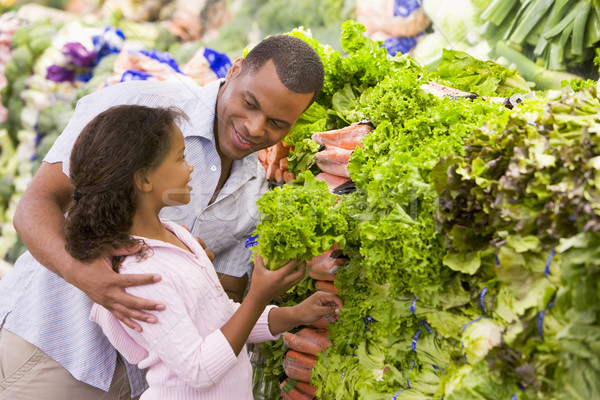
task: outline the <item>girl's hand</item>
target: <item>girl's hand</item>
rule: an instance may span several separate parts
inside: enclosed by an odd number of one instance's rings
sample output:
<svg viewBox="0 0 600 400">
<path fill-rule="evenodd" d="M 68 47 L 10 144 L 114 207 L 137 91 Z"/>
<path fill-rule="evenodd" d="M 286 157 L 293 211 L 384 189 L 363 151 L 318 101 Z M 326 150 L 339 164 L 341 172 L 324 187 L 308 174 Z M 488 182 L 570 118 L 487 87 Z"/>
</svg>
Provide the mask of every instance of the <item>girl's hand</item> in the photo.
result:
<svg viewBox="0 0 600 400">
<path fill-rule="evenodd" d="M 294 315 L 298 318 L 297 325 L 309 325 L 323 317 L 327 318 L 328 322 L 336 322 L 339 318 L 339 308 L 343 305 L 343 301 L 336 295 L 332 293 L 321 291 L 317 291 L 302 302 L 293 307 L 294 309 Z"/>
<path fill-rule="evenodd" d="M 267 304 L 272 300 L 284 293 L 302 280 L 305 275 L 306 263 L 302 262 L 299 266 L 297 260 L 293 260 L 277 270 L 271 271 L 265 268 L 262 258 L 257 254 L 255 257 L 255 263 L 251 281 L 251 286 L 247 296 L 253 298 L 262 303 Z"/>
</svg>

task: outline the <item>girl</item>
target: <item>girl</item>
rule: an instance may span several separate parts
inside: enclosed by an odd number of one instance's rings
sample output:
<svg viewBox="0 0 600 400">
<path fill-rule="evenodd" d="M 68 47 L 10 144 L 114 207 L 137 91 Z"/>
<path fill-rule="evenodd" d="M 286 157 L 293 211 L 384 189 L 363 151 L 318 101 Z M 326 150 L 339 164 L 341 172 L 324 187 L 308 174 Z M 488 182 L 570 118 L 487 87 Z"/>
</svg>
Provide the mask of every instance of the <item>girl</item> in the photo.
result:
<svg viewBox="0 0 600 400">
<path fill-rule="evenodd" d="M 342 302 L 334 295 L 318 292 L 297 306 L 279 308 L 268 305 L 270 301 L 300 281 L 304 277 L 305 265 L 299 266 L 293 261 L 277 271 L 268 271 L 257 255 L 249 292 L 241 304 L 229 300 L 208 257 L 197 241 L 184 227 L 159 219 L 159 211 L 166 206 L 187 204 L 190 200 L 192 166 L 186 163 L 184 138 L 176 123 L 188 118 L 176 109 L 164 109 L 127 105 L 114 107 L 100 114 L 85 127 L 73 147 L 70 162 L 70 177 L 75 189 L 66 222 L 66 248 L 77 260 L 88 261 L 119 248 L 139 248 L 138 254 L 106 260 L 113 268 L 123 274 L 159 273 L 163 280 L 152 285 L 128 287 L 127 292 L 143 298 L 160 298 L 166 302 L 166 310 L 157 315 L 158 324 L 144 324 L 142 332 L 131 330 L 104 308 L 94 304 L 90 318 L 99 324 L 113 345 L 128 361 L 148 370 L 146 377 L 150 388 L 142 394 L 141 399 L 252 399 L 251 367 L 245 347 L 245 342 L 258 342 L 277 339 L 280 333 L 299 325 L 313 322 L 325 315 L 335 315 Z"/>
</svg>

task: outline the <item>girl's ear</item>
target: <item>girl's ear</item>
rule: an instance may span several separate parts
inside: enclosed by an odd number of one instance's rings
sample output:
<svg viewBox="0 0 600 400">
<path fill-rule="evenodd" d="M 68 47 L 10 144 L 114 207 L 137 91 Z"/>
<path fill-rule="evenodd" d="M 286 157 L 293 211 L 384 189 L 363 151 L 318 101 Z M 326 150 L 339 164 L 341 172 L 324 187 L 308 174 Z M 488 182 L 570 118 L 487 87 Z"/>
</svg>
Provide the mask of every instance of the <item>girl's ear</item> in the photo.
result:
<svg viewBox="0 0 600 400">
<path fill-rule="evenodd" d="M 148 178 L 147 173 L 145 169 L 140 169 L 134 173 L 134 184 L 137 190 L 141 191 L 142 192 L 148 192 L 152 190 L 152 185 L 149 179 Z"/>
</svg>

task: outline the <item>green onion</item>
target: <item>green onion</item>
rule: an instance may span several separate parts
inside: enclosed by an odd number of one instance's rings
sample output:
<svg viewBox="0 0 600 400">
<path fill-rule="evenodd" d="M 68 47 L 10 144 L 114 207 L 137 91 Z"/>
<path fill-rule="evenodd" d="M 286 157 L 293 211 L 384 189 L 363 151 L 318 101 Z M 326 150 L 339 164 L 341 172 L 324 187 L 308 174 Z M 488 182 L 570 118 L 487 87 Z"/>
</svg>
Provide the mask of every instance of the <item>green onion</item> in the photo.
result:
<svg viewBox="0 0 600 400">
<path fill-rule="evenodd" d="M 530 32 L 534 31 L 540 20 L 546 14 L 553 4 L 555 0 L 535 0 L 529 4 L 529 5 L 523 13 L 518 24 L 510 37 L 510 41 L 520 44 L 526 39 Z"/>
<path fill-rule="evenodd" d="M 572 38 L 571 39 L 571 53 L 574 55 L 580 55 L 583 53 L 584 41 L 584 36 L 586 29 L 586 24 L 591 8 L 591 2 L 585 1 L 580 3 L 580 9 L 575 18 L 574 18 Z"/>
<path fill-rule="evenodd" d="M 502 25 L 504 21 L 514 7 L 519 5 L 519 0 L 494 0 L 484 11 L 481 15 L 481 19 L 489 21 L 498 26 Z"/>
<path fill-rule="evenodd" d="M 580 78 L 581 77 L 565 72 L 548 70 L 536 64 L 520 52 L 511 47 L 506 42 L 500 41 L 496 45 L 495 51 L 497 55 L 505 58 L 516 65 L 517 70 L 525 79 L 536 83 L 536 88 L 541 90 L 556 89 L 560 89 L 562 81 Z"/>
</svg>

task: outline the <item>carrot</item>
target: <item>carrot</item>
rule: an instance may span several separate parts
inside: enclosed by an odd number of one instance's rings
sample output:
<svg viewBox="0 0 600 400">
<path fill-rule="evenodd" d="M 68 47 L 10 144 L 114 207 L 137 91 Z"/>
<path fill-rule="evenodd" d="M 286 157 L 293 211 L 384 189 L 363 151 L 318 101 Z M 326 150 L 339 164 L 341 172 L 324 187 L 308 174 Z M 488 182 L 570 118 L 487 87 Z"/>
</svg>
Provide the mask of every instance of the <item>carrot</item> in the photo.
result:
<svg viewBox="0 0 600 400">
<path fill-rule="evenodd" d="M 351 179 L 343 177 L 342 177 L 325 172 L 321 172 L 314 177 L 317 179 L 322 180 L 326 182 L 330 191 L 332 191 L 339 186 L 349 181 Z"/>
<path fill-rule="evenodd" d="M 285 358 L 287 365 L 293 365 L 310 370 L 311 370 L 318 359 L 315 355 L 313 355 L 293 350 L 288 350 Z"/>
<path fill-rule="evenodd" d="M 313 386 L 308 383 L 302 381 L 298 381 L 295 388 L 304 393 L 307 394 L 312 397 L 316 396 L 316 394 L 317 388 Z"/>
<path fill-rule="evenodd" d="M 267 166 L 266 174 L 267 180 L 275 180 L 275 173 L 278 168 L 273 164 Z"/>
<path fill-rule="evenodd" d="M 291 397 L 286 393 L 282 391 L 281 395 L 282 395 L 283 400 L 291 400 Z"/>
<path fill-rule="evenodd" d="M 325 172 L 340 177 L 349 178 L 348 163 L 353 150 L 344 149 L 339 147 L 327 146 L 325 150 L 315 153 L 316 164 L 322 172 Z"/>
<path fill-rule="evenodd" d="M 337 289 L 333 283 L 329 281 L 317 281 L 315 284 L 315 289 L 335 294 L 339 294 L 339 289 Z"/>
<path fill-rule="evenodd" d="M 302 380 L 306 382 L 310 382 L 310 378 L 312 370 L 310 369 L 300 367 L 296 365 L 285 365 L 284 370 L 286 375 L 293 379 Z"/>
<path fill-rule="evenodd" d="M 287 161 L 287 157 L 286 157 L 279 159 L 279 165 L 282 170 L 288 170 Z"/>
<path fill-rule="evenodd" d="M 301 381 L 291 380 L 288 378 L 280 383 L 280 388 L 282 392 L 282 397 L 285 393 L 291 400 L 312 400 L 314 396 L 304 392 L 298 389 L 298 384 Z"/>
<path fill-rule="evenodd" d="M 330 146 L 335 146 L 350 150 L 354 150 L 358 146 L 362 145 L 361 141 L 373 128 L 370 124 L 365 122 L 366 123 L 355 123 L 349 126 L 340 129 L 321 132 L 316 132 L 312 134 L 312 140 L 319 144 Z"/>
<path fill-rule="evenodd" d="M 284 171 L 283 174 L 283 178 L 285 183 L 287 183 L 295 179 L 295 175 L 289 171 Z"/>
<path fill-rule="evenodd" d="M 272 146 L 271 145 L 270 151 L 267 155 L 267 162 L 271 164 L 275 163 L 276 162 L 283 157 L 287 157 L 287 156 L 289 152 L 289 148 L 284 147 L 282 143 L 283 142 L 279 142 Z"/>
<path fill-rule="evenodd" d="M 299 335 L 288 332 L 283 334 L 283 341 L 286 346 L 291 349 L 296 351 L 314 355 L 325 350 L 321 347 L 315 342 L 299 336 Z"/>
<path fill-rule="evenodd" d="M 281 168 L 279 168 L 275 170 L 275 179 L 278 183 L 282 183 L 284 182 L 283 177 L 283 172 Z"/>
<path fill-rule="evenodd" d="M 317 355 L 320 352 L 324 352 L 331 343 L 327 337 L 320 332 L 319 333 L 313 332 L 302 332 L 310 328 L 306 328 L 295 334 L 289 332 L 283 333 L 283 341 L 286 346 L 292 350 L 299 352 L 313 355 Z"/>
<path fill-rule="evenodd" d="M 324 351 L 331 345 L 331 341 L 326 336 L 331 332 L 326 329 L 319 329 L 305 328 L 297 332 L 297 336 L 313 342 L 317 344 Z"/>
<path fill-rule="evenodd" d="M 329 163 L 343 164 L 347 164 L 354 150 L 344 149 L 340 147 L 332 146 L 326 146 L 325 150 L 320 151 L 315 154 L 315 158 L 319 161 Z"/>
<path fill-rule="evenodd" d="M 337 270 L 340 266 L 344 265 L 346 261 L 341 258 L 334 258 L 330 257 L 334 249 L 327 251 L 307 262 L 307 266 L 309 267 L 309 275 L 312 279 L 327 281 L 333 281 Z"/>
<path fill-rule="evenodd" d="M 313 322 L 311 325 L 312 326 L 316 328 L 320 328 L 323 329 L 327 328 L 330 322 L 324 317 L 323 317 L 318 320 Z"/>
<path fill-rule="evenodd" d="M 267 149 L 262 149 L 258 151 L 258 158 L 261 163 L 266 162 L 267 154 Z"/>
</svg>

